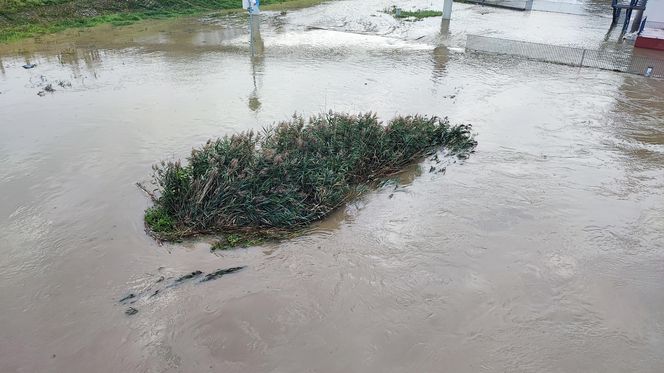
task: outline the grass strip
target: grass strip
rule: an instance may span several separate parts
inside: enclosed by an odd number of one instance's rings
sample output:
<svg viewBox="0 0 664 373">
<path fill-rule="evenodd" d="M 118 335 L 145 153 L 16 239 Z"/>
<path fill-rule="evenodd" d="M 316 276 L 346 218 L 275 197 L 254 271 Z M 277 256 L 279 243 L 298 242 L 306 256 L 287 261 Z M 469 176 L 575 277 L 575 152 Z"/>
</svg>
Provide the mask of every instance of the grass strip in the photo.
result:
<svg viewBox="0 0 664 373">
<path fill-rule="evenodd" d="M 5 43 L 39 35 L 53 33 L 72 28 L 92 27 L 102 24 L 111 24 L 115 26 L 126 26 L 147 19 L 162 19 L 183 16 L 189 16 L 221 11 L 225 13 L 242 12 L 241 5 L 241 0 L 0 0 L 0 43 Z M 301 8 L 320 4 L 323 0 L 263 0 L 260 7 L 264 10 L 284 10 Z"/>
</svg>

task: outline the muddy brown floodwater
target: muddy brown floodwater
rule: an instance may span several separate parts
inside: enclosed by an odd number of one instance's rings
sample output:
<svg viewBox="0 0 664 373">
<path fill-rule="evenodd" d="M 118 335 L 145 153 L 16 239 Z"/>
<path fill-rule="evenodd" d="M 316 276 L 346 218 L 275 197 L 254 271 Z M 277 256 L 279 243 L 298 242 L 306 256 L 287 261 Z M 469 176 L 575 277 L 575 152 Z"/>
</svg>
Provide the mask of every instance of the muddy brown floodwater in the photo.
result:
<svg viewBox="0 0 664 373">
<path fill-rule="evenodd" d="M 207 18 L 152 21 L 119 28 L 104 26 L 0 46 L 0 363 L 1 372 L 664 372 L 664 81 L 609 72 L 463 53 L 465 33 L 481 33 L 568 45 L 599 46 L 611 21 L 605 16 L 512 11 L 457 4 L 449 28 L 437 18 L 401 23 L 378 11 L 393 3 L 354 0 L 335 2 L 282 15 L 265 12 L 254 57 L 250 57 L 245 19 Z M 204 241 L 160 246 L 144 234 L 142 216 L 149 200 L 133 183 L 149 178 L 153 162 L 181 156 L 210 137 L 256 128 L 298 112 L 307 115 L 328 110 L 375 111 L 383 118 L 410 113 L 443 114 L 456 123 L 473 123 L 480 145 L 468 161 L 450 165 L 445 173 L 428 173 L 428 165 L 405 172 L 399 184 L 374 191 L 315 227 L 311 233 L 287 242 L 212 254 Z M 188 282 L 132 304 L 139 313 L 127 316 L 120 298 L 149 289 L 159 279 L 240 266 L 247 268 L 206 283 Z M 441 8 L 443 4 L 417 0 L 402 6 Z M 37 95 L 50 82 L 56 92 Z M 38 64 L 33 70 L 20 67 L 27 62 Z"/>
</svg>

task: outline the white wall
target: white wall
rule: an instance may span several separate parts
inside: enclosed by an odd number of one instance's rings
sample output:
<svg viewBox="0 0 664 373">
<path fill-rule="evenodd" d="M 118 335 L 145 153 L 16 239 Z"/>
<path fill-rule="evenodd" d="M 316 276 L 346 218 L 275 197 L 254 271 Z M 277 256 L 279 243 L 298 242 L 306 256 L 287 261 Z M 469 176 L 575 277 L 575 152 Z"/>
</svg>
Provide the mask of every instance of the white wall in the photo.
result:
<svg viewBox="0 0 664 373">
<path fill-rule="evenodd" d="M 644 16 L 647 16 L 647 21 L 652 22 L 664 22 L 664 0 L 648 0 L 645 12 L 644 11 Z"/>
</svg>

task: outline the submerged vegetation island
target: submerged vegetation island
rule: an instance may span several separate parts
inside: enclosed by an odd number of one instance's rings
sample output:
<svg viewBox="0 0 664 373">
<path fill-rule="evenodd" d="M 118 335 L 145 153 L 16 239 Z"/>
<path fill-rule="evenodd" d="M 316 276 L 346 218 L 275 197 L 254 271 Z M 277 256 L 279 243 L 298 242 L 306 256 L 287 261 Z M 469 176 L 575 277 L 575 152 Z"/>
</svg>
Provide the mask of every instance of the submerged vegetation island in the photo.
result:
<svg viewBox="0 0 664 373">
<path fill-rule="evenodd" d="M 391 8 L 386 8 L 383 12 L 391 15 L 396 18 L 400 19 L 404 19 L 419 20 L 430 17 L 439 17 L 443 15 L 441 11 L 419 9 L 410 11 L 404 10 L 395 6 L 389 7 Z"/>
<path fill-rule="evenodd" d="M 409 165 L 442 150 L 444 154 L 466 158 L 476 147 L 470 125 L 450 125 L 447 119 L 421 116 L 399 116 L 384 124 L 372 113 L 353 115 L 333 112 L 312 117 L 308 121 L 296 115 L 290 120 L 263 129 L 259 134 L 249 131 L 209 141 L 200 148 L 193 149 L 185 164 L 179 161 L 162 162 L 154 167 L 154 205 L 145 212 L 146 227 L 156 239 L 175 240 L 198 234 L 221 234 L 222 238 L 212 249 L 221 249 L 258 244 L 267 239 L 278 239 L 291 236 L 356 197 L 381 180 L 391 177 Z"/>
<path fill-rule="evenodd" d="M 131 24 L 144 19 L 167 18 L 185 15 L 193 15 L 219 11 L 241 10 L 242 0 L 0 0 L 0 42 L 6 42 L 32 36 L 51 33 L 77 27 L 90 27 L 101 24 L 109 24 L 120 26 Z M 303 7 L 321 3 L 323 0 L 264 0 L 260 2 L 263 10 L 278 10 Z"/>
</svg>

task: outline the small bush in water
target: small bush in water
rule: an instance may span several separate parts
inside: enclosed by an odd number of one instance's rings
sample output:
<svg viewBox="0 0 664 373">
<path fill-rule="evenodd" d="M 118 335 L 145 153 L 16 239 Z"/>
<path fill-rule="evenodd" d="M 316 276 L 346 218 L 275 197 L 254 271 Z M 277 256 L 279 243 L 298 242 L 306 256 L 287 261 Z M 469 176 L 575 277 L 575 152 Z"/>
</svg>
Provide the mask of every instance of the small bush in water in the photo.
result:
<svg viewBox="0 0 664 373">
<path fill-rule="evenodd" d="M 307 123 L 301 116 L 265 129 L 259 134 L 250 131 L 210 141 L 200 148 L 193 150 L 185 166 L 180 162 L 163 162 L 154 167 L 154 177 L 159 191 L 154 207 L 148 209 L 145 216 L 146 224 L 158 238 L 173 239 L 199 233 L 222 232 L 228 234 L 221 246 L 234 246 L 243 242 L 237 235 L 250 235 L 256 240 L 256 232 L 266 232 L 267 237 L 275 237 L 275 232 L 292 232 L 326 216 L 336 208 L 356 196 L 364 186 L 399 171 L 406 165 L 433 153 L 443 147 L 450 153 L 464 156 L 471 152 L 476 144 L 467 125 L 451 126 L 447 120 L 420 116 L 396 117 L 384 125 L 372 113 L 356 115 L 329 113 L 310 118 Z"/>
<path fill-rule="evenodd" d="M 400 18 L 405 19 L 409 18 L 419 20 L 430 17 L 437 17 L 442 16 L 442 12 L 440 11 L 419 9 L 411 11 L 399 9 L 395 6 L 382 10 L 385 13 L 390 14 L 396 18 Z"/>
</svg>

